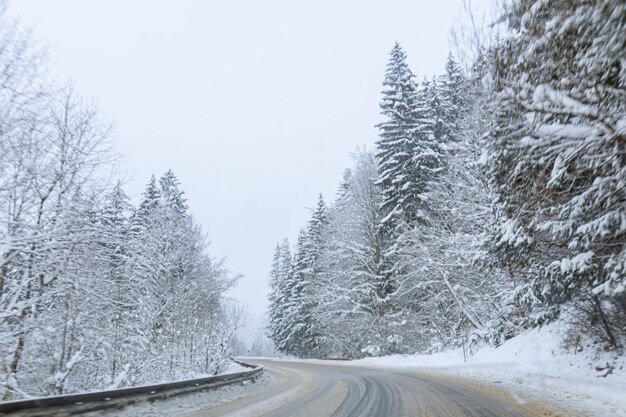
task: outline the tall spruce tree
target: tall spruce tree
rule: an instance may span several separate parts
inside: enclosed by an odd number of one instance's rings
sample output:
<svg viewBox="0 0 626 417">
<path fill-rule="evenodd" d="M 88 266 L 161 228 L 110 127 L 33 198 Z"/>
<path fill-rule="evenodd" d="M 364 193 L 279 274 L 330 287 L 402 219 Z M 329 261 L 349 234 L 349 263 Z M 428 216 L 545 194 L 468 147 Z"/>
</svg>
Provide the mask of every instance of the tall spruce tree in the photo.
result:
<svg viewBox="0 0 626 417">
<path fill-rule="evenodd" d="M 142 194 L 142 198 L 138 207 L 137 207 L 132 215 L 131 220 L 132 225 L 131 230 L 132 233 L 137 233 L 148 226 L 150 216 L 154 214 L 159 205 L 160 199 L 160 191 L 158 187 L 157 181 L 154 175 L 152 175 Z"/>
<path fill-rule="evenodd" d="M 436 84 L 438 89 L 441 101 L 438 111 L 438 118 L 440 118 L 444 127 L 443 138 L 445 142 L 457 142 L 462 133 L 460 125 L 462 117 L 468 106 L 468 82 L 464 72 L 451 53 L 449 53 L 445 66 L 445 70 L 444 74 L 437 78 Z"/>
<path fill-rule="evenodd" d="M 187 216 L 188 207 L 186 203 L 186 200 L 183 196 L 184 192 L 180 191 L 180 182 L 171 169 L 164 173 L 162 177 L 159 179 L 159 183 L 162 197 L 166 206 L 170 207 L 173 212 L 179 215 L 183 218 Z"/>
<path fill-rule="evenodd" d="M 383 99 L 380 105 L 382 114 L 386 116 L 386 120 L 378 125 L 380 131 L 376 155 L 379 161 L 379 177 L 378 182 L 382 190 L 382 201 L 381 206 L 384 216 L 381 222 L 392 238 L 399 235 L 403 230 L 416 224 L 424 214 L 423 209 L 425 202 L 424 194 L 428 185 L 440 172 L 444 162 L 446 133 L 443 127 L 444 121 L 438 113 L 442 106 L 442 101 L 436 83 L 425 82 L 420 88 L 414 81 L 414 77 L 406 61 L 406 55 L 397 42 L 392 50 L 384 81 Z"/>
<path fill-rule="evenodd" d="M 383 84 L 382 99 L 380 104 L 381 112 L 387 119 L 377 126 L 380 131 L 376 155 L 379 160 L 379 178 L 378 182 L 381 186 L 383 197 L 381 204 L 385 216 L 382 222 L 385 228 L 392 230 L 405 219 L 411 219 L 415 209 L 416 186 L 413 167 L 414 163 L 413 159 L 416 137 L 427 127 L 423 122 L 417 100 L 417 85 L 414 80 L 414 76 L 406 61 L 406 54 L 400 45 L 396 43 L 391 52 Z"/>
<path fill-rule="evenodd" d="M 280 326 L 283 314 L 281 300 L 283 297 L 283 290 L 280 286 L 285 284 L 280 275 L 280 267 L 281 259 L 280 246 L 278 243 L 275 248 L 274 254 L 269 275 L 269 282 L 271 290 L 268 296 L 269 305 L 268 312 L 268 328 L 267 328 L 269 337 L 278 345 L 279 340 Z"/>
<path fill-rule="evenodd" d="M 327 209 L 321 194 L 317 206 L 306 229 L 301 231 L 291 270 L 284 288 L 284 320 L 283 333 L 278 336 L 278 349 L 287 353 L 303 357 L 312 357 L 320 354 L 321 340 L 321 327 L 315 314 L 315 309 L 317 302 L 317 294 L 321 271 L 321 264 L 320 260 L 324 243 L 323 236 L 327 223 Z"/>
<path fill-rule="evenodd" d="M 277 244 L 270 273 L 270 281 L 271 291 L 269 295 L 269 309 L 268 314 L 269 318 L 268 329 L 268 334 L 279 351 L 286 351 L 286 347 L 284 338 L 289 325 L 287 312 L 288 294 L 288 288 L 290 276 L 292 269 L 292 257 L 288 240 L 286 238 L 281 244 Z"/>
<path fill-rule="evenodd" d="M 312 318 L 311 312 L 306 310 L 307 301 L 310 284 L 308 281 L 306 256 L 307 236 L 305 231 L 301 230 L 299 234 L 295 253 L 291 269 L 287 277 L 284 287 L 284 294 L 285 302 L 283 303 L 284 311 L 283 325 L 281 331 L 278 335 L 278 342 L 277 347 L 280 351 L 290 354 L 300 356 L 309 356 L 311 348 L 306 343 Z"/>
<path fill-rule="evenodd" d="M 398 286 L 398 277 L 407 273 L 398 269 L 398 253 L 403 249 L 398 246 L 398 239 L 401 235 L 424 221 L 427 202 L 426 193 L 429 184 L 441 171 L 444 156 L 443 135 L 441 131 L 442 120 L 438 120 L 436 110 L 439 106 L 439 98 L 434 83 L 425 83 L 420 87 L 415 83 L 413 75 L 406 61 L 406 55 L 397 42 L 391 53 L 384 82 L 383 98 L 380 107 L 387 120 L 378 125 L 380 131 L 376 156 L 378 160 L 379 178 L 377 182 L 382 191 L 381 211 L 383 216 L 381 220 L 381 230 L 385 246 L 382 254 L 381 263 L 384 273 L 381 284 L 382 292 L 379 296 L 382 300 L 393 294 Z M 398 307 L 388 302 L 384 304 L 390 312 Z"/>
</svg>

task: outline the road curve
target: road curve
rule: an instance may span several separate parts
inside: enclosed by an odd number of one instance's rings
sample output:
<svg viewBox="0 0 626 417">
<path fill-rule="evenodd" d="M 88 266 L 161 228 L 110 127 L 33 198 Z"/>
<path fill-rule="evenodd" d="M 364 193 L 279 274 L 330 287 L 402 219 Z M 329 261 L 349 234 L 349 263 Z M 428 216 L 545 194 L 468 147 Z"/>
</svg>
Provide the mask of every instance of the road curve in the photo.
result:
<svg viewBox="0 0 626 417">
<path fill-rule="evenodd" d="M 277 382 L 268 389 L 226 404 L 199 410 L 184 416 L 193 417 L 212 417 L 223 416 L 252 417 L 260 416 L 271 417 L 321 417 L 325 416 L 342 417 L 372 416 L 377 417 L 435 417 L 523 417 L 548 415 L 557 416 L 553 412 L 539 407 L 518 404 L 503 392 L 468 382 L 462 379 L 433 373 L 409 370 L 347 366 L 336 363 L 325 364 L 278 361 L 254 361 L 265 366 L 267 371 L 277 378 Z"/>
</svg>

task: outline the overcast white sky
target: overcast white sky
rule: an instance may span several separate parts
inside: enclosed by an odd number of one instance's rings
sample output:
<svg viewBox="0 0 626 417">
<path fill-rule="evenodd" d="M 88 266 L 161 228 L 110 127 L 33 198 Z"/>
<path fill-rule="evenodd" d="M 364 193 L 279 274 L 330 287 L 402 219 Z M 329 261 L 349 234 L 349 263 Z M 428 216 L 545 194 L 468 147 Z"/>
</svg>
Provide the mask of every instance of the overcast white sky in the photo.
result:
<svg viewBox="0 0 626 417">
<path fill-rule="evenodd" d="M 300 227 L 305 224 L 320 192 L 331 200 L 344 169 L 350 165 L 349 153 L 362 144 L 371 148 L 377 136 L 378 106 L 385 65 L 394 42 L 398 40 L 407 51 L 411 68 L 419 78 L 441 72 L 449 49 L 449 29 L 461 6 L 461 0 L 315 0 L 309 1 L 239 0 L 13 0 L 13 10 L 26 26 L 34 25 L 36 37 L 49 44 L 58 77 L 76 79 L 78 90 L 97 99 L 103 109 L 117 121 L 116 139 L 128 154 L 123 166 L 130 179 L 127 190 L 135 200 L 152 173 L 159 175 L 170 167 L 179 176 L 193 213 L 212 239 L 211 253 L 217 257 L 227 256 L 229 269 L 245 275 L 231 295 L 248 304 L 254 317 L 245 336 L 248 340 L 261 325 L 266 306 L 267 276 L 276 242 L 288 237 L 293 243 Z"/>
</svg>

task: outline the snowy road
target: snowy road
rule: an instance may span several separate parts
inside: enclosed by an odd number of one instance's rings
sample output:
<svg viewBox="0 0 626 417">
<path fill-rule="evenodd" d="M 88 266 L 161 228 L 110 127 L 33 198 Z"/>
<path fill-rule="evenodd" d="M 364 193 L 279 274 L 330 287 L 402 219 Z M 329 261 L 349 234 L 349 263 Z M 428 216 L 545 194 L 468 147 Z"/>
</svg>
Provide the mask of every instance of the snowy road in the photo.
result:
<svg viewBox="0 0 626 417">
<path fill-rule="evenodd" d="M 460 417 L 467 416 L 484 417 L 558 415 L 538 404 L 518 404 L 505 393 L 484 385 L 480 385 L 458 378 L 439 374 L 406 370 L 344 366 L 339 363 L 326 364 L 274 361 L 254 361 L 266 366 L 266 370 L 276 377 L 277 382 L 267 389 L 222 405 L 198 410 L 183 415 L 195 417 L 232 416 L 244 417 L 261 416 L 281 417 L 302 416 L 356 416 L 418 416 L 422 417 L 441 416 Z"/>
</svg>

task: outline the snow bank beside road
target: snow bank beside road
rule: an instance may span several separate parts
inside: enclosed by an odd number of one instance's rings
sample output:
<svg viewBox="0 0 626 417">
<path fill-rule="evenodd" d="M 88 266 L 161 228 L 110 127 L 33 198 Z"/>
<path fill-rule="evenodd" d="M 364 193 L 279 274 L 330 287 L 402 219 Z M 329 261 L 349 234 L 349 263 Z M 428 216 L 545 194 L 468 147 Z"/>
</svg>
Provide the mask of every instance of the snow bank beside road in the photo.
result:
<svg viewBox="0 0 626 417">
<path fill-rule="evenodd" d="M 462 350 L 451 350 L 430 355 L 397 355 L 351 361 L 342 363 L 351 366 L 367 366 L 429 369 L 478 380 L 485 383 L 497 384 L 508 391 L 520 402 L 537 400 L 549 403 L 587 416 L 626 416 L 626 360 L 609 354 L 592 357 L 586 351 L 575 353 L 564 352 L 561 345 L 562 335 L 559 330 L 559 322 L 539 329 L 532 329 L 506 342 L 498 348 L 484 347 L 464 362 Z M 607 361 L 614 367 L 611 373 L 605 377 Z"/>
<path fill-rule="evenodd" d="M 613 354 L 604 354 L 594 357 L 585 351 L 576 353 L 563 351 L 561 344 L 562 337 L 557 324 L 541 329 L 532 329 L 508 341 L 498 348 L 486 347 L 477 352 L 464 366 L 447 370 L 458 375 L 471 377 L 487 382 L 498 382 L 520 400 L 531 399 L 543 400 L 591 416 L 626 416 L 626 361 Z M 614 367 L 611 371 L 607 364 Z"/>
</svg>

